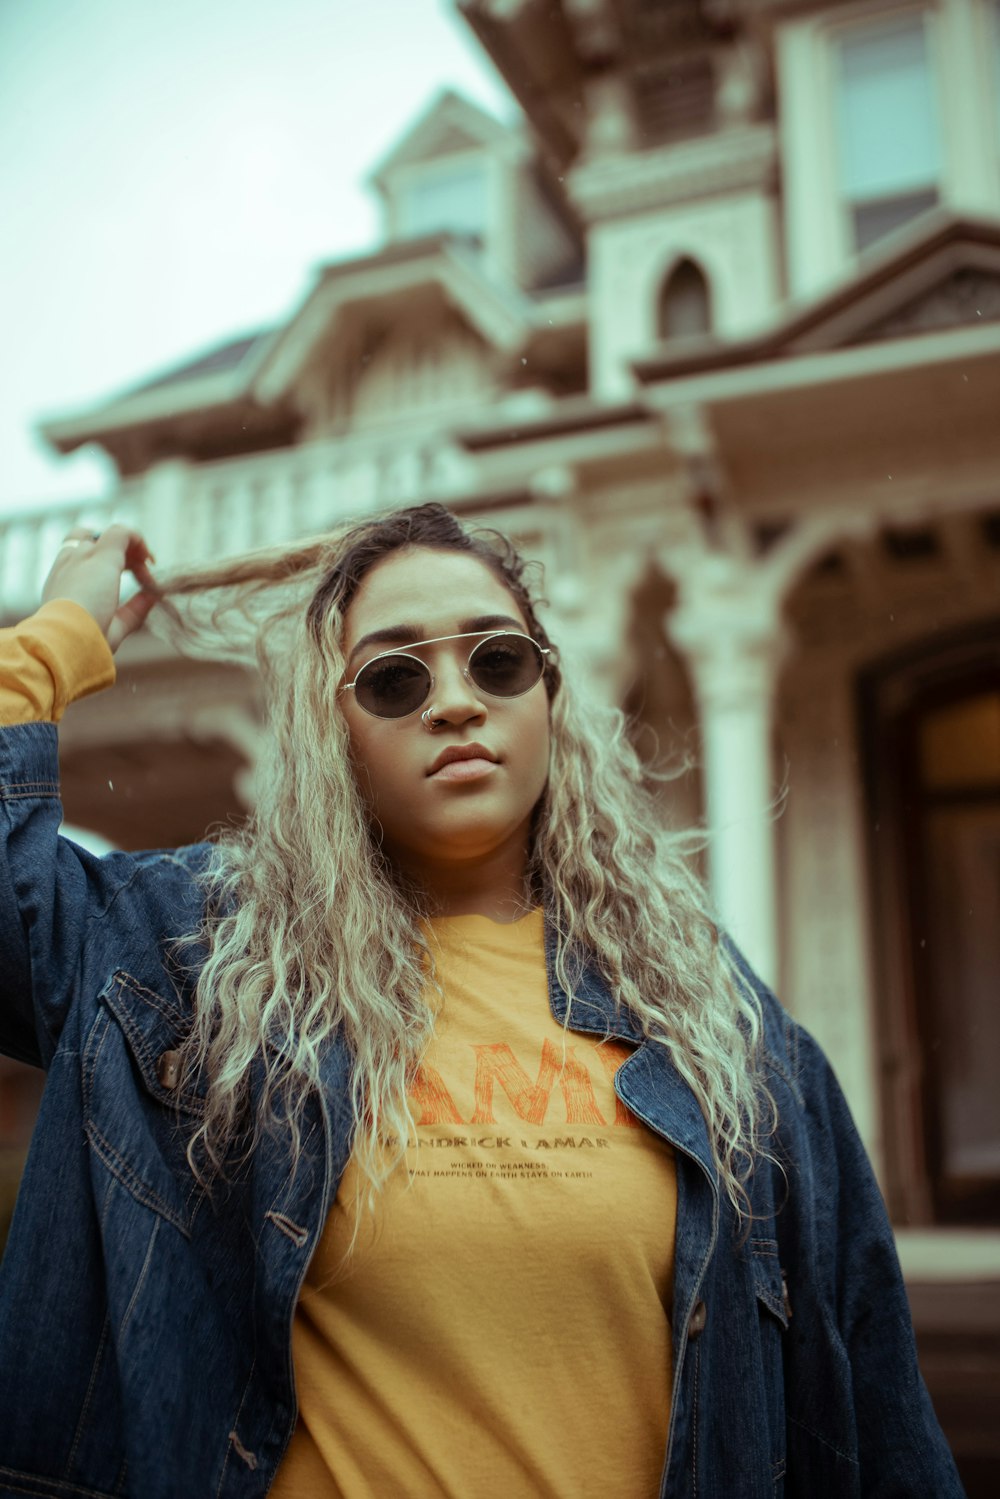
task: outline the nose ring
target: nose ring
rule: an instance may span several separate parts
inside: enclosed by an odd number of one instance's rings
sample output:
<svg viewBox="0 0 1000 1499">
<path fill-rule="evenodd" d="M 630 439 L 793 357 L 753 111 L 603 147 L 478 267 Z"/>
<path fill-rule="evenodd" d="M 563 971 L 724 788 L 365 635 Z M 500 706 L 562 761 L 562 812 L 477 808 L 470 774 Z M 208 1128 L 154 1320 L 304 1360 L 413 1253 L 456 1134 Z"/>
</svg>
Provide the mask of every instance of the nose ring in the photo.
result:
<svg viewBox="0 0 1000 1499">
<path fill-rule="evenodd" d="M 432 720 L 433 708 L 429 708 L 421 714 L 421 720 L 428 731 L 434 733 L 444 720 Z"/>
</svg>

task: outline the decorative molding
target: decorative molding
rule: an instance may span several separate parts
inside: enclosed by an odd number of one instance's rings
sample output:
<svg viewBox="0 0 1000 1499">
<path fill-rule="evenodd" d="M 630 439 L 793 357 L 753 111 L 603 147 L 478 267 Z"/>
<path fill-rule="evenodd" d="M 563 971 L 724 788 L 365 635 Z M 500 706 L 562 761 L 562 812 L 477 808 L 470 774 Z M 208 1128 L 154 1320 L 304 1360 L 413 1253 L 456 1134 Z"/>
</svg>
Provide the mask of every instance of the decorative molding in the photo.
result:
<svg viewBox="0 0 1000 1499">
<path fill-rule="evenodd" d="M 817 670 L 825 660 L 843 661 L 847 669 L 858 670 L 879 653 L 905 647 L 927 637 L 930 620 L 936 635 L 996 615 L 1000 593 L 1000 555 L 984 548 L 981 530 L 968 535 L 976 520 L 973 512 L 952 517 L 943 515 L 930 523 L 940 540 L 933 557 L 895 561 L 880 548 L 859 539 L 838 547 L 846 566 L 834 576 L 800 573 L 788 600 L 788 615 L 802 650 Z"/>
<path fill-rule="evenodd" d="M 486 342 L 511 352 L 522 344 L 533 322 L 532 302 L 513 286 L 491 277 L 479 254 L 470 252 L 461 242 L 440 238 L 407 259 L 366 263 L 353 271 L 347 262 L 321 282 L 286 328 L 255 382 L 254 393 L 261 402 L 278 401 L 292 390 L 301 371 L 320 345 L 329 338 L 336 319 L 360 305 L 367 310 L 381 302 L 383 306 L 371 315 L 378 324 L 411 300 L 423 305 L 429 293 L 440 298 L 442 306 L 453 308 Z"/>
<path fill-rule="evenodd" d="M 675 205 L 707 197 L 743 191 L 769 192 L 776 188 L 778 171 L 777 134 L 773 125 L 758 124 L 642 152 L 605 157 L 579 165 L 567 177 L 567 193 L 583 219 L 591 223 L 667 205 Z"/>
<path fill-rule="evenodd" d="M 901 335 L 1000 321 L 1000 274 L 992 273 L 979 267 L 957 268 L 934 288 L 898 307 L 870 325 L 855 341 L 860 345 Z"/>
</svg>

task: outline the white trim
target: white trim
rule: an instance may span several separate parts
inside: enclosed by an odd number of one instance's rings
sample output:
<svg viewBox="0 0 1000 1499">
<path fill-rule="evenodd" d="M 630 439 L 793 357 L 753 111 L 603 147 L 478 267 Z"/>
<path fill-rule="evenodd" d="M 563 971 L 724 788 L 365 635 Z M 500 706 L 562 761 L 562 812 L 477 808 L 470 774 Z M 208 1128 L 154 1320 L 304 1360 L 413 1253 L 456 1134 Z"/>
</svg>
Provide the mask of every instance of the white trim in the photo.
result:
<svg viewBox="0 0 1000 1499">
<path fill-rule="evenodd" d="M 769 121 L 631 153 L 610 155 L 584 161 L 569 171 L 566 184 L 570 200 L 586 224 L 592 224 L 671 206 L 686 206 L 706 198 L 762 193 L 770 199 L 777 165 L 777 137 L 774 126 Z"/>
<path fill-rule="evenodd" d="M 504 122 L 484 108 L 451 89 L 445 89 L 364 178 L 365 184 L 383 192 L 392 177 L 403 169 L 441 160 L 454 153 L 445 151 L 442 156 L 433 142 L 443 129 L 450 129 L 459 135 L 465 135 L 468 145 L 459 149 L 486 153 L 507 147 L 512 141 L 524 148 L 522 132 L 515 121 Z"/>
<path fill-rule="evenodd" d="M 186 414 L 201 414 L 208 408 L 234 402 L 247 395 L 251 380 L 249 360 L 234 369 L 165 381 L 151 389 L 136 392 L 87 409 L 83 413 L 43 420 L 38 430 L 52 443 L 92 439 L 97 434 Z"/>
<path fill-rule="evenodd" d="M 645 405 L 652 411 L 696 402 L 713 403 L 787 390 L 867 378 L 900 370 L 972 360 L 1000 354 L 1000 323 L 987 326 L 940 331 L 855 347 L 756 362 L 743 366 L 651 381 L 639 392 Z"/>
</svg>

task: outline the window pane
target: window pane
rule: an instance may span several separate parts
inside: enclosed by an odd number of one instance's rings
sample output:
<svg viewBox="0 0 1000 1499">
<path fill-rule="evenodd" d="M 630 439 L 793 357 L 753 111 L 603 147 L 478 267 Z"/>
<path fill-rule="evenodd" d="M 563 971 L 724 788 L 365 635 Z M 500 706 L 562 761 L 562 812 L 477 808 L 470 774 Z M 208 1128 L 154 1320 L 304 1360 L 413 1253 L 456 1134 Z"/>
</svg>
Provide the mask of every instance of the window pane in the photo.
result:
<svg viewBox="0 0 1000 1499">
<path fill-rule="evenodd" d="M 936 182 L 941 170 L 940 143 L 936 101 L 928 60 L 925 28 L 922 19 L 914 16 L 843 38 L 839 48 L 839 132 L 842 188 L 849 200 L 895 195 Z"/>
<path fill-rule="evenodd" d="M 412 237 L 444 230 L 482 234 L 486 226 L 486 175 L 483 167 L 478 165 L 441 174 L 416 183 L 400 195 L 400 230 L 405 236 Z"/>
<path fill-rule="evenodd" d="M 957 703 L 926 713 L 920 726 L 920 765 L 922 782 L 930 790 L 951 790 L 978 786 L 1000 788 L 1000 690 L 962 699 Z"/>
<path fill-rule="evenodd" d="M 853 208 L 854 242 L 857 249 L 863 250 L 937 203 L 939 194 L 933 188 L 901 196 L 858 204 Z"/>
</svg>

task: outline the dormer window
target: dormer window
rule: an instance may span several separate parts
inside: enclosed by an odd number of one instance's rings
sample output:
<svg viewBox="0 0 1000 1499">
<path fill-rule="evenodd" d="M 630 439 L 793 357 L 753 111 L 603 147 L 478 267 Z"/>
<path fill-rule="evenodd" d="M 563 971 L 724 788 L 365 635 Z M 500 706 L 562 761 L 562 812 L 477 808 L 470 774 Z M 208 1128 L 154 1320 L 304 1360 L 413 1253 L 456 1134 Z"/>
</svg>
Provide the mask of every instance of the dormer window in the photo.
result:
<svg viewBox="0 0 1000 1499">
<path fill-rule="evenodd" d="M 914 12 L 843 33 L 836 48 L 837 126 L 841 194 L 848 212 L 854 249 L 864 249 L 938 202 L 942 163 L 941 133 L 936 88 L 929 53 L 926 19 L 922 13 Z"/>
<path fill-rule="evenodd" d="M 705 334 L 711 331 L 711 311 L 709 287 L 705 274 L 693 260 L 685 258 L 676 265 L 664 284 L 660 295 L 658 313 L 658 334 L 661 339 L 685 338 Z"/>
<path fill-rule="evenodd" d="M 485 235 L 488 215 L 488 186 L 486 164 L 480 161 L 447 167 L 437 163 L 434 171 L 415 176 L 411 182 L 400 188 L 397 202 L 398 232 L 401 237 L 410 238 L 447 230 L 459 233 Z"/>
</svg>

